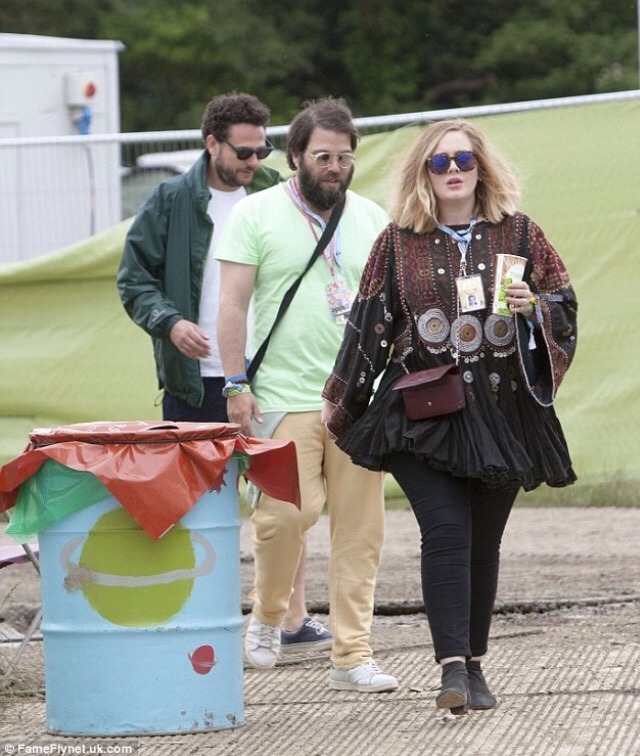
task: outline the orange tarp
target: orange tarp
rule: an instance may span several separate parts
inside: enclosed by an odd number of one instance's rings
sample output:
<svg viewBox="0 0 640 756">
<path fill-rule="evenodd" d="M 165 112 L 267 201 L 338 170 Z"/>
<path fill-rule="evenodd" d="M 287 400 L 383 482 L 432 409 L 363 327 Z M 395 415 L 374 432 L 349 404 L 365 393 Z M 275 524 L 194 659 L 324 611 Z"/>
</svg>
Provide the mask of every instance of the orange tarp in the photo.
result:
<svg viewBox="0 0 640 756">
<path fill-rule="evenodd" d="M 243 475 L 261 490 L 273 497 L 300 506 L 300 494 L 294 442 L 246 437 L 239 433 L 239 426 L 232 424 L 179 423 L 129 421 L 87 423 L 31 431 L 28 448 L 0 468 L 0 512 L 15 504 L 20 485 L 38 470 L 47 458 L 73 469 L 92 473 L 132 516 L 148 534 L 157 539 L 180 519 L 206 491 L 222 487 L 226 463 L 233 454 L 245 456 L 247 463 Z"/>
</svg>

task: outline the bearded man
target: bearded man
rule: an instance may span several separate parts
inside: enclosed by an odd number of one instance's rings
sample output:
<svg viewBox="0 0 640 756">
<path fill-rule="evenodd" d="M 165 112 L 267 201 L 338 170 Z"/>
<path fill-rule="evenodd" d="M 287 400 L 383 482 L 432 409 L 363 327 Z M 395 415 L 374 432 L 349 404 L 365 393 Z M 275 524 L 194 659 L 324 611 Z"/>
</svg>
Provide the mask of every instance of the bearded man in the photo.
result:
<svg viewBox="0 0 640 756">
<path fill-rule="evenodd" d="M 349 108 L 342 99 L 327 98 L 307 104 L 291 122 L 287 138 L 287 161 L 294 174 L 287 182 L 241 200 L 231 211 L 216 253 L 221 269 L 218 340 L 226 381 L 224 392 L 230 421 L 240 424 L 245 434 L 295 440 L 302 498 L 301 510 L 261 494 L 252 516 L 255 564 L 254 603 L 245 638 L 245 654 L 250 664 L 263 670 L 274 667 L 287 638 L 281 631 L 306 531 L 317 522 L 326 504 L 330 522 L 331 544 L 329 575 L 330 623 L 333 636 L 330 688 L 371 692 L 396 690 L 398 680 L 380 670 L 369 646 L 375 579 L 384 539 L 383 474 L 359 468 L 328 438 L 320 421 L 321 391 L 332 368 L 369 251 L 389 219 L 377 204 L 348 190 L 354 171 L 358 135 Z M 253 355 L 270 330 L 285 292 L 303 271 L 333 211 L 343 198 L 346 202 L 335 232 L 324 252 L 306 273 L 284 317 L 278 322 L 256 375 L 249 382 L 245 370 L 245 354 Z M 252 326 L 246 326 L 250 302 L 253 306 Z"/>
</svg>

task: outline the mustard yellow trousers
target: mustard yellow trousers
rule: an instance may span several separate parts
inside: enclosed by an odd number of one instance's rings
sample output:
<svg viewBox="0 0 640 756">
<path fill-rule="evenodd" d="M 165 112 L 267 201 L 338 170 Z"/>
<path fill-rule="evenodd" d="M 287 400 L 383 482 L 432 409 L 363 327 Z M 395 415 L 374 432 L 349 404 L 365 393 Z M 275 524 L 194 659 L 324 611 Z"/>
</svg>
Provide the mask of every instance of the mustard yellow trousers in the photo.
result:
<svg viewBox="0 0 640 756">
<path fill-rule="evenodd" d="M 328 437 L 321 423 L 319 411 L 286 414 L 271 437 L 295 441 L 301 491 L 301 509 L 262 494 L 252 515 L 255 574 L 253 614 L 263 623 L 275 626 L 280 624 L 286 612 L 306 530 L 317 522 L 326 503 L 329 518 L 330 534 L 329 579 L 330 628 L 334 638 L 331 661 L 336 668 L 348 669 L 370 659 L 372 654 L 369 639 L 373 613 L 375 581 L 384 539 L 384 474 L 367 470 L 354 464 Z"/>
</svg>

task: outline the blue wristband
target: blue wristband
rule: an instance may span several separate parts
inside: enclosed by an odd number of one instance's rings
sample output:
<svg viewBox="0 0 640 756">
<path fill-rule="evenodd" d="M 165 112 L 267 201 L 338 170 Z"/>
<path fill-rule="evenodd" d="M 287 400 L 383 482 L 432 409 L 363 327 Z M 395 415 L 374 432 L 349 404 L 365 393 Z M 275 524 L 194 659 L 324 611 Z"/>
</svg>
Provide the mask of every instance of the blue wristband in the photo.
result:
<svg viewBox="0 0 640 756">
<path fill-rule="evenodd" d="M 248 379 L 246 373 L 242 373 L 240 374 L 235 374 L 225 378 L 225 383 L 242 383 L 247 382 L 248 384 Z"/>
</svg>

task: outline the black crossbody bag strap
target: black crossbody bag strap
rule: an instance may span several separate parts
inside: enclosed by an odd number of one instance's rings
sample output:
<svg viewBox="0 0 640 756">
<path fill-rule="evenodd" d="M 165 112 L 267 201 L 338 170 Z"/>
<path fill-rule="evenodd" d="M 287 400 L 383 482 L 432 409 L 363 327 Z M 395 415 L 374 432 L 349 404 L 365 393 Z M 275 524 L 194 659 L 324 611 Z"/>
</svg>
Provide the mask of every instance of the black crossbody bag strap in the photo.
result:
<svg viewBox="0 0 640 756">
<path fill-rule="evenodd" d="M 305 268 L 285 293 L 281 302 L 272 327 L 251 361 L 247 371 L 247 376 L 250 382 L 255 375 L 265 355 L 271 338 L 276 327 L 284 315 L 300 285 L 303 278 L 310 269 L 317 258 L 321 255 L 331 239 L 335 231 L 344 207 L 346 198 L 343 196 L 334 208 L 327 224 Z"/>
</svg>

